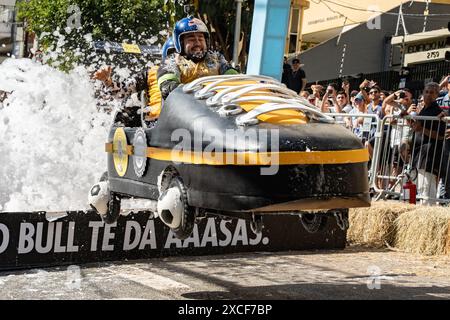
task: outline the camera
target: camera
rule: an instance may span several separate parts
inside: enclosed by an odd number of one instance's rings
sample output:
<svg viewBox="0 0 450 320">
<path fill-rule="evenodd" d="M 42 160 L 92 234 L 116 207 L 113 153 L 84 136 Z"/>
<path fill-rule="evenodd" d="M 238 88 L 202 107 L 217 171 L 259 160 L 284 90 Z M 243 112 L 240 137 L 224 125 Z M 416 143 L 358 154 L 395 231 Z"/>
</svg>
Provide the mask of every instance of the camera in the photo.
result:
<svg viewBox="0 0 450 320">
<path fill-rule="evenodd" d="M 399 94 L 399 98 L 402 99 L 406 97 L 406 93 L 403 91 L 402 90 Z"/>
</svg>

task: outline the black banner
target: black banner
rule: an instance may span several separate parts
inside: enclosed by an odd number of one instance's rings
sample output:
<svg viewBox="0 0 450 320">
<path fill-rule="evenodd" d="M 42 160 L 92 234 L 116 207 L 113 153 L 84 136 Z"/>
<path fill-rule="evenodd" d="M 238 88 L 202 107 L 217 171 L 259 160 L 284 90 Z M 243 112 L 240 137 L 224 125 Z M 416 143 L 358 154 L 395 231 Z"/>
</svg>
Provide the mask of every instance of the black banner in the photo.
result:
<svg viewBox="0 0 450 320">
<path fill-rule="evenodd" d="M 106 226 L 95 212 L 87 212 L 68 212 L 59 217 L 51 216 L 45 212 L 27 213 L 0 213 L 0 270 L 72 264 L 129 259 L 141 259 L 166 256 L 183 255 L 203 255 L 259 251 L 278 251 L 316 249 L 333 249 L 345 247 L 346 233 L 338 228 L 334 218 L 328 218 L 324 231 L 313 234 L 309 233 L 303 228 L 298 216 L 264 216 L 264 228 L 261 234 L 254 234 L 245 220 L 223 220 L 211 217 L 203 219 L 194 229 L 192 236 L 184 240 L 177 239 L 159 219 L 154 219 L 151 212 L 139 212 L 120 217 L 117 223 Z"/>
</svg>

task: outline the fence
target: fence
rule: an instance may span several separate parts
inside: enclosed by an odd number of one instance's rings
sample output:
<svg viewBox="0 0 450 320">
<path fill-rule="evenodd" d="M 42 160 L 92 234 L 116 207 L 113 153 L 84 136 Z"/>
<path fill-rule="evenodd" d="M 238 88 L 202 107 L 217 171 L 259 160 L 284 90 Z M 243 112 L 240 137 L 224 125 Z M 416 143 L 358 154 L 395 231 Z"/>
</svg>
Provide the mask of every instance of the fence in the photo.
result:
<svg viewBox="0 0 450 320">
<path fill-rule="evenodd" d="M 379 118 L 376 114 L 361 114 L 334 113 L 330 114 L 326 114 L 336 119 L 337 124 L 342 124 L 348 129 L 352 131 L 359 139 L 360 137 L 362 143 L 369 148 L 369 152 L 372 153 L 372 150 L 376 149 L 378 142 L 376 138 L 378 134 L 379 128 L 381 124 L 381 120 Z M 371 161 L 368 169 L 369 177 L 369 185 L 372 186 L 375 178 L 374 174 L 375 170 L 373 161 Z"/>
<path fill-rule="evenodd" d="M 390 198 L 406 200 L 405 197 L 417 197 L 418 202 L 429 205 L 450 203 L 450 164 L 449 160 L 450 140 L 445 137 L 446 131 L 450 130 L 450 117 L 445 118 L 416 116 L 390 116 L 380 119 L 376 115 L 366 114 L 342 114 L 331 114 L 337 122 L 343 125 L 357 135 L 368 149 L 371 157 L 369 169 L 369 185 L 376 192 L 375 200 Z M 409 183 L 414 184 L 416 191 L 403 188 Z"/>
<path fill-rule="evenodd" d="M 429 205 L 449 203 L 450 190 L 450 165 L 449 160 L 450 140 L 445 139 L 446 131 L 449 127 L 450 118 L 415 116 L 402 117 L 398 116 L 387 116 L 382 120 L 378 130 L 378 142 L 374 151 L 372 174 L 375 178 L 372 182 L 372 186 L 378 194 L 376 200 L 385 198 L 389 196 L 403 200 L 409 193 L 402 187 L 411 181 L 417 190 L 417 199 L 420 203 Z"/>
</svg>

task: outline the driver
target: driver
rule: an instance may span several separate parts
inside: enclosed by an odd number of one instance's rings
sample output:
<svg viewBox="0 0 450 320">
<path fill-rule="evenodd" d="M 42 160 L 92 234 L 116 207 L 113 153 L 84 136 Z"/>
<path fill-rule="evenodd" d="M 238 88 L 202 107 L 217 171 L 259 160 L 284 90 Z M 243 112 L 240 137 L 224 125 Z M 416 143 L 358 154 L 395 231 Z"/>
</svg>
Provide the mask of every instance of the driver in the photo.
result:
<svg viewBox="0 0 450 320">
<path fill-rule="evenodd" d="M 158 83 L 163 99 L 167 98 L 170 92 L 175 89 L 178 85 L 188 83 L 200 77 L 227 74 L 236 74 L 239 72 L 231 66 L 221 53 L 208 51 L 210 40 L 210 35 L 207 27 L 200 19 L 189 16 L 178 21 L 175 25 L 173 33 L 173 40 L 175 47 L 177 53 L 171 56 L 163 62 L 158 71 Z"/>
</svg>

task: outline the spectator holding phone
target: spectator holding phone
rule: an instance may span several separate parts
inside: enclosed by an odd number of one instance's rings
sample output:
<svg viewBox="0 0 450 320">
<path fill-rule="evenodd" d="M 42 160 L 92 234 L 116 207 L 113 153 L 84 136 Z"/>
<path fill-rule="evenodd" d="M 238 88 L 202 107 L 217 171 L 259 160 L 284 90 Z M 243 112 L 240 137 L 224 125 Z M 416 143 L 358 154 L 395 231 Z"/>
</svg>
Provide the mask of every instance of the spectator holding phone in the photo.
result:
<svg viewBox="0 0 450 320">
<path fill-rule="evenodd" d="M 314 92 L 307 97 L 308 102 L 318 108 L 320 108 L 322 101 L 321 99 L 322 95 L 323 88 L 322 86 L 318 84 L 313 84 L 315 85 L 311 85 L 311 91 Z"/>
<path fill-rule="evenodd" d="M 417 109 L 414 110 L 410 109 L 413 101 L 412 98 L 413 97 L 411 91 L 408 89 L 402 89 L 404 90 L 399 90 L 392 94 L 386 97 L 382 103 L 382 114 L 387 115 L 400 115 L 398 114 L 404 115 L 408 114 L 413 111 L 417 112 Z"/>
<path fill-rule="evenodd" d="M 316 83 L 311 86 L 311 90 L 313 91 L 313 95 L 318 99 L 316 100 L 321 100 L 323 89 L 323 87 L 319 84 Z"/>
<path fill-rule="evenodd" d="M 322 112 L 326 113 L 330 112 L 335 113 L 341 113 L 342 111 L 340 105 L 338 104 L 337 97 L 337 88 L 336 84 L 332 83 L 328 85 L 322 100 L 321 107 L 320 107 Z"/>
</svg>

